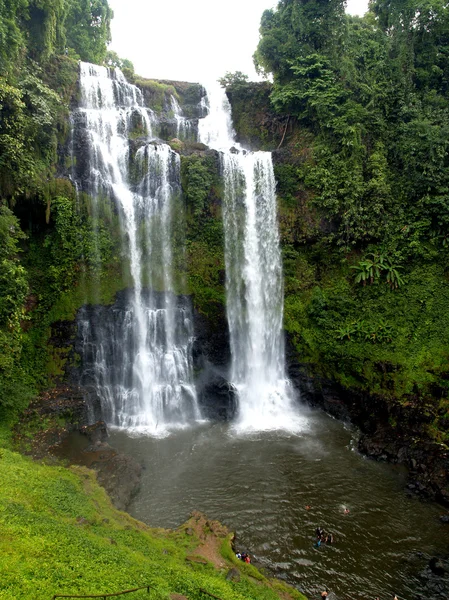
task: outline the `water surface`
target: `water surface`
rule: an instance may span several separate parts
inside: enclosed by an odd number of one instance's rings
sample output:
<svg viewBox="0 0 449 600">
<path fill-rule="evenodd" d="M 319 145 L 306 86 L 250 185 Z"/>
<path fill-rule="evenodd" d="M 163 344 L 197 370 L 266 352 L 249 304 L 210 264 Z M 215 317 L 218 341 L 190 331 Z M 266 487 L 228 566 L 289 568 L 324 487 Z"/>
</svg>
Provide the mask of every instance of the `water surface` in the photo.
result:
<svg viewBox="0 0 449 600">
<path fill-rule="evenodd" d="M 447 531 L 438 519 L 443 509 L 434 503 L 426 503 L 405 493 L 406 472 L 403 468 L 376 462 L 363 457 L 354 448 L 355 431 L 320 412 L 311 412 L 305 420 L 304 430 L 298 435 L 265 432 L 248 436 L 237 435 L 227 424 L 205 424 L 193 430 L 182 431 L 164 439 L 141 437 L 132 438 L 119 431 L 111 432 L 111 444 L 141 461 L 144 466 L 141 489 L 129 509 L 132 515 L 152 526 L 177 527 L 187 519 L 191 510 L 199 510 L 224 523 L 237 534 L 236 548 L 250 552 L 257 566 L 265 567 L 311 597 L 318 597 L 324 586 L 336 593 L 339 598 L 390 599 L 395 595 L 410 600 L 421 594 L 428 600 L 432 600 L 423 588 L 420 575 L 432 554 L 447 553 Z M 316 526 L 334 534 L 335 542 L 332 546 L 314 547 Z"/>
</svg>

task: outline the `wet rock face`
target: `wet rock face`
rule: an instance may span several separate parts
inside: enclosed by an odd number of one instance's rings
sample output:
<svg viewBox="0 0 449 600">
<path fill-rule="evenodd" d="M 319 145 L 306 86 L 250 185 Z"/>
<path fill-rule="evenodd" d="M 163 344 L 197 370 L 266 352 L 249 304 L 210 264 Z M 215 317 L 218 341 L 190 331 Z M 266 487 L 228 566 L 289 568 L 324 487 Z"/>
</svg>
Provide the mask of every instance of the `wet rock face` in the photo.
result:
<svg viewBox="0 0 449 600">
<path fill-rule="evenodd" d="M 376 459 L 406 464 L 409 469 L 409 482 L 406 487 L 410 492 L 427 498 L 434 499 L 449 507 L 449 454 L 441 445 L 431 440 L 416 440 L 413 435 L 400 430 L 379 426 L 374 434 L 362 434 L 359 443 L 360 451 Z"/>
<path fill-rule="evenodd" d="M 24 413 L 15 432 L 15 444 L 23 453 L 32 455 L 36 459 L 52 459 L 56 461 L 62 459 L 72 464 L 80 464 L 96 470 L 99 483 L 105 488 L 116 508 L 124 511 L 140 486 L 141 467 L 133 458 L 119 453 L 106 442 L 108 435 L 106 424 L 100 420 L 92 423 L 90 418 L 91 410 L 86 401 L 87 391 L 77 386 L 61 385 L 43 393 L 35 399 Z M 28 435 L 24 435 L 28 430 L 33 433 L 31 443 Z"/>
<path fill-rule="evenodd" d="M 97 471 L 97 480 L 105 489 L 108 493 L 115 507 L 120 510 L 125 510 L 130 503 L 133 497 L 139 491 L 142 466 L 131 457 L 127 455 L 118 453 L 106 442 L 97 442 L 87 447 L 83 452 L 85 456 L 85 460 L 89 462 L 91 467 Z"/>
<path fill-rule="evenodd" d="M 236 413 L 237 407 L 237 394 L 235 389 L 226 378 L 217 373 L 212 372 L 208 374 L 206 383 L 200 389 L 199 400 L 203 415 L 205 417 L 212 420 L 227 421 L 232 420 Z"/>
<path fill-rule="evenodd" d="M 321 408 L 337 419 L 354 423 L 361 431 L 358 447 L 361 452 L 374 459 L 405 464 L 409 469 L 408 491 L 440 502 L 449 506 L 449 453 L 444 446 L 426 437 L 420 417 L 419 409 L 407 408 L 382 398 L 345 390 L 334 382 L 310 375 L 307 365 L 298 362 L 293 348 L 287 338 L 287 365 L 289 377 L 300 392 L 302 400 L 313 406 Z M 394 428 L 391 421 L 397 424 Z"/>
<path fill-rule="evenodd" d="M 207 363 L 212 365 L 217 368 L 226 369 L 230 363 L 231 359 L 230 345 L 228 328 L 226 318 L 224 312 L 216 323 L 212 323 L 199 313 L 194 311 L 194 332 L 195 338 L 193 348 L 193 356 L 195 368 L 203 368 Z"/>
<path fill-rule="evenodd" d="M 432 557 L 429 561 L 425 569 L 420 573 L 419 577 L 422 580 L 427 591 L 426 597 L 439 598 L 447 600 L 449 587 L 449 560 L 439 557 Z M 423 596 L 418 596 L 416 600 L 425 600 Z"/>
<path fill-rule="evenodd" d="M 212 323 L 197 312 L 193 312 L 193 329 L 194 339 L 192 349 L 193 366 L 196 374 L 195 383 L 203 417 L 213 420 L 231 420 L 235 414 L 237 401 L 235 391 L 228 380 L 228 366 L 230 362 L 230 350 L 228 329 L 224 313 L 217 323 Z M 76 353 L 81 359 L 81 363 L 72 369 L 69 375 L 71 380 L 80 384 L 89 412 L 89 421 L 94 422 L 104 417 L 96 386 L 95 366 L 96 356 L 92 349 L 101 342 L 105 364 L 112 364 L 117 354 L 110 332 L 114 330 L 113 323 L 117 322 L 118 314 L 126 311 L 129 306 L 130 291 L 125 290 L 117 294 L 115 303 L 110 306 L 85 306 L 78 312 L 77 323 L 77 333 L 72 341 Z M 178 296 L 176 305 L 189 307 L 189 313 L 192 309 L 192 299 L 188 296 Z M 83 325 L 89 323 L 89 336 L 90 343 L 86 345 L 83 335 Z M 154 293 L 155 301 L 163 307 L 164 295 Z"/>
<path fill-rule="evenodd" d="M 194 325 L 195 339 L 193 347 L 193 354 L 194 368 L 198 375 L 196 382 L 199 403 L 204 417 L 208 419 L 223 421 L 231 420 L 235 415 L 237 407 L 237 394 L 228 378 L 229 365 L 231 360 L 229 334 L 225 314 L 216 323 L 212 323 L 196 311 L 194 315 Z"/>
</svg>

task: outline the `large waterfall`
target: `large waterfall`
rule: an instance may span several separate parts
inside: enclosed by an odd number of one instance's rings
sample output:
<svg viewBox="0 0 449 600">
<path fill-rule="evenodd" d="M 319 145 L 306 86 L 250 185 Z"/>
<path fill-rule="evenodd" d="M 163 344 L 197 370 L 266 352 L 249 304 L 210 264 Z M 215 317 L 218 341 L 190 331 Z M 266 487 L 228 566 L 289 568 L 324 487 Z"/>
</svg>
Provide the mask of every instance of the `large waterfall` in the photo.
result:
<svg viewBox="0 0 449 600">
<path fill-rule="evenodd" d="M 227 311 L 232 353 L 231 380 L 238 392 L 239 400 L 236 428 L 246 431 L 251 430 L 279 429 L 296 430 L 303 426 L 303 420 L 295 411 L 293 391 L 284 371 L 283 306 L 283 281 L 278 229 L 275 184 L 271 156 L 269 152 L 246 152 L 234 139 L 229 101 L 221 88 L 217 85 L 208 87 L 206 105 L 208 115 L 199 122 L 199 134 L 202 142 L 220 151 L 224 181 L 225 195 L 223 213 L 225 236 Z"/>
<path fill-rule="evenodd" d="M 84 374 L 84 383 L 92 383 L 100 397 L 103 415 L 109 424 L 153 435 L 164 435 L 171 429 L 184 426 L 200 417 L 193 380 L 191 352 L 192 332 L 192 317 L 189 303 L 176 297 L 173 290 L 171 233 L 175 208 L 180 192 L 180 159 L 168 145 L 152 140 L 153 112 L 143 105 L 142 95 L 138 88 L 126 82 L 120 71 L 82 63 L 80 67 L 81 100 L 77 115 L 78 127 L 82 130 L 87 148 L 86 173 L 79 185 L 91 194 L 95 202 L 105 195 L 113 201 L 120 220 L 126 263 L 131 275 L 133 288 L 130 294 L 123 296 L 121 305 L 107 308 L 85 307 L 81 322 L 84 363 L 91 366 Z M 139 131 L 140 141 L 132 151 L 129 142 L 131 129 Z M 179 128 L 186 127 L 175 106 Z"/>
</svg>

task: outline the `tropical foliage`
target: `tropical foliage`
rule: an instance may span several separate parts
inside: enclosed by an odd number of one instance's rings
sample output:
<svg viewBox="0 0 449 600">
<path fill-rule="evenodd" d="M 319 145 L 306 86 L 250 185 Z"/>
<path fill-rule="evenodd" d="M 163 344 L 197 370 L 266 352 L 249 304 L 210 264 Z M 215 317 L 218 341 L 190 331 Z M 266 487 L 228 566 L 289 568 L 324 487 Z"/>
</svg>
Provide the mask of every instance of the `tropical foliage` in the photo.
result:
<svg viewBox="0 0 449 600">
<path fill-rule="evenodd" d="M 41 347 L 48 334 L 48 323 L 43 312 L 44 308 L 54 305 L 59 296 L 76 281 L 79 260 L 82 255 L 92 267 L 99 256 L 110 256 L 110 244 L 100 235 L 105 244 L 93 252 L 93 243 L 88 238 L 92 223 L 87 224 L 88 216 L 82 202 L 76 207 L 74 194 L 69 182 L 54 177 L 66 167 L 58 151 L 69 133 L 69 105 L 75 93 L 77 76 L 77 59 L 101 63 L 105 58 L 110 35 L 111 10 L 106 0 L 12 0 L 0 3 L 0 334 L 0 415 L 19 409 L 27 402 L 42 374 L 32 356 L 37 353 L 29 339 L 27 304 L 38 303 L 42 337 L 36 346 Z M 31 256 L 41 261 L 44 271 L 30 261 Z M 18 251 L 25 243 L 27 252 L 22 254 Z M 27 242 L 23 229 L 30 234 Z"/>
<path fill-rule="evenodd" d="M 381 242 L 390 251 L 399 249 L 407 255 L 425 254 L 430 252 L 429 245 L 446 238 L 449 218 L 448 189 L 449 171 L 448 146 L 449 106 L 447 95 L 449 70 L 445 57 L 449 49 L 449 10 L 443 2 L 428 2 L 424 7 L 413 0 L 407 2 L 375 0 L 370 4 L 370 10 L 364 18 L 344 16 L 342 1 L 323 2 L 313 0 L 282 0 L 277 7 L 264 13 L 261 25 L 261 40 L 255 54 L 256 64 L 261 71 L 272 74 L 274 82 L 271 100 L 276 111 L 294 116 L 301 125 L 315 134 L 313 162 L 302 172 L 303 182 L 316 190 L 315 202 L 323 216 L 332 223 L 328 241 L 341 247 L 344 252 L 371 242 Z"/>
<path fill-rule="evenodd" d="M 372 0 L 364 18 L 345 15 L 343 1 L 280 0 L 275 8 L 265 11 L 261 21 L 260 40 L 254 56 L 257 69 L 271 78 L 270 106 L 265 107 L 273 126 L 278 142 L 272 143 L 280 204 L 280 223 L 284 252 L 285 290 L 285 327 L 304 371 L 330 379 L 349 390 L 382 396 L 389 402 L 417 406 L 423 402 L 434 406 L 435 423 L 443 423 L 440 403 L 447 405 L 449 364 L 448 268 L 449 211 L 449 62 L 449 7 L 439 0 L 419 3 L 415 0 Z M 249 100 L 232 82 L 227 88 L 232 102 L 236 127 L 244 138 L 251 121 L 242 105 Z M 448 432 L 436 424 L 431 435 L 447 440 Z M 259 146 L 265 147 L 267 136 L 260 135 Z M 260 91 L 269 83 L 251 85 Z"/>
</svg>

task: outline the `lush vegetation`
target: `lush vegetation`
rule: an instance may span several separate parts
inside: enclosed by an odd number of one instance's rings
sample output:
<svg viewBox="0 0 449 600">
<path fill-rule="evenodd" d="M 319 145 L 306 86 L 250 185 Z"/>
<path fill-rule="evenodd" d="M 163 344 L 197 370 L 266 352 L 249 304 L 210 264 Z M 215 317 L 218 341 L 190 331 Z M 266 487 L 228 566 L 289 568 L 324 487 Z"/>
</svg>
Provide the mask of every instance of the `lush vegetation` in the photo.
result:
<svg viewBox="0 0 449 600">
<path fill-rule="evenodd" d="M 1 239 L 0 274 L 0 419 L 4 419 L 23 407 L 52 369 L 46 347 L 51 322 L 67 310 L 58 313 L 57 308 L 67 291 L 79 282 L 80 257 L 84 256 L 87 269 L 99 269 L 99 264 L 112 258 L 111 244 L 102 233 L 104 226 L 90 216 L 88 198 L 80 198 L 76 201 L 74 190 L 68 180 L 60 177 L 65 174 L 67 158 L 60 153 L 69 133 L 69 106 L 76 94 L 77 59 L 101 63 L 107 56 L 112 12 L 106 0 L 11 0 L 0 5 L 0 235 Z M 92 234 L 96 227 L 100 233 L 100 247 L 93 243 Z"/>
<path fill-rule="evenodd" d="M 223 225 L 221 217 L 221 183 L 219 178 L 217 157 L 213 153 L 207 156 L 203 153 L 186 156 L 182 156 L 181 163 L 182 184 L 187 207 L 187 234 L 186 238 L 188 290 L 193 296 L 196 309 L 208 317 L 212 323 L 223 323 L 223 318 L 225 302 L 224 289 L 225 274 L 224 257 L 224 242 Z M 218 316 L 222 318 L 217 321 Z"/>
<path fill-rule="evenodd" d="M 446 186 L 448 179 L 447 142 L 448 112 L 447 89 L 449 72 L 445 56 L 448 50 L 449 15 L 444 3 L 430 2 L 424 10 L 413 2 L 372 2 L 370 12 L 363 18 L 343 16 L 343 2 L 286 1 L 279 3 L 277 11 L 265 11 L 261 27 L 261 41 L 255 55 L 259 68 L 273 73 L 274 82 L 271 99 L 276 110 L 293 115 L 303 127 L 314 133 L 313 159 L 298 175 L 306 185 L 316 190 L 315 203 L 321 214 L 332 224 L 326 240 L 346 252 L 372 244 L 382 245 L 384 254 L 398 254 L 398 261 L 418 256 L 434 256 L 445 247 L 443 243 L 447 234 L 448 202 Z"/>
<path fill-rule="evenodd" d="M 413 1 L 373 1 L 365 18 L 346 16 L 342 1 L 283 0 L 262 16 L 260 42 L 254 57 L 259 70 L 272 75 L 273 83 L 250 84 L 241 72 L 222 77 L 233 106 L 235 126 L 243 142 L 274 151 L 285 271 L 285 328 L 306 373 L 328 378 L 348 389 L 379 395 L 393 403 L 422 407 L 431 415 L 429 429 L 435 438 L 445 440 L 449 346 L 448 279 L 449 226 L 448 91 L 449 14 L 441 1 L 418 5 Z M 199 90 L 195 86 L 145 80 L 134 74 L 133 64 L 106 50 L 112 14 L 106 0 L 52 2 L 32 0 L 12 0 L 0 8 L 0 278 L 0 418 L 20 409 L 37 389 L 63 377 L 68 351 L 48 345 L 53 322 L 72 318 L 83 300 L 110 302 L 115 292 L 129 284 L 129 272 L 118 269 L 122 260 L 116 215 L 107 199 L 100 199 L 95 211 L 88 196 L 76 193 L 67 178 L 71 157 L 62 151 L 69 135 L 69 103 L 76 99 L 77 58 L 119 67 L 143 90 L 145 99 L 159 111 L 175 96 L 190 114 Z M 192 293 L 197 310 L 221 324 L 224 307 L 224 269 L 220 179 L 216 157 L 199 146 L 173 141 L 173 148 L 181 153 L 183 198 L 175 221 L 174 242 L 186 241 L 186 253 L 174 251 L 176 291 Z M 134 142 L 143 134 L 135 129 Z"/>
<path fill-rule="evenodd" d="M 373 0 L 364 18 L 345 16 L 343 1 L 281 0 L 275 9 L 264 11 L 260 27 L 261 38 L 254 57 L 257 67 L 274 78 L 265 114 L 284 117 L 286 136 L 279 151 L 275 152 L 286 282 L 285 326 L 307 373 L 324 376 L 350 390 L 374 394 L 424 411 L 432 436 L 446 441 L 449 372 L 448 261 L 449 210 L 448 95 L 449 9 L 439 0 L 425 3 Z M 239 131 L 244 139 L 252 125 L 247 115 L 251 87 L 260 100 L 264 84 L 245 86 L 245 82 L 228 76 L 227 84 Z M 266 133 L 258 143 L 266 147 Z M 282 132 L 273 130 L 278 142 Z"/>
<path fill-rule="evenodd" d="M 28 598 L 47 600 L 55 594 L 89 594 L 114 593 L 122 590 L 151 585 L 150 595 L 144 590 L 126 596 L 138 600 L 147 598 L 168 599 L 172 593 L 184 594 L 192 599 L 203 600 L 208 597 L 199 591 L 204 590 L 224 600 L 242 600 L 252 598 L 264 600 L 276 600 L 280 597 L 303 600 L 303 596 L 280 582 L 271 582 L 251 566 L 238 561 L 231 551 L 229 537 L 217 538 L 217 548 L 222 544 L 222 563 L 227 567 L 219 571 L 205 559 L 195 560 L 195 550 L 201 544 L 198 535 L 206 535 L 209 530 L 195 532 L 187 526 L 173 532 L 153 529 L 114 509 L 103 489 L 98 486 L 93 472 L 80 467 L 68 469 L 40 465 L 7 450 L 2 450 L 0 458 L 0 522 L 1 526 L 0 549 L 1 599 Z M 241 570 L 240 581 L 226 580 L 226 574 L 231 566 Z"/>
</svg>

